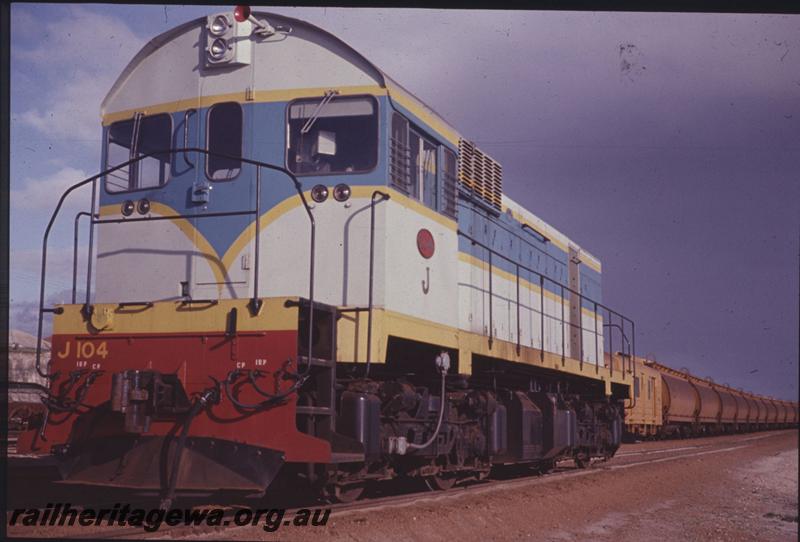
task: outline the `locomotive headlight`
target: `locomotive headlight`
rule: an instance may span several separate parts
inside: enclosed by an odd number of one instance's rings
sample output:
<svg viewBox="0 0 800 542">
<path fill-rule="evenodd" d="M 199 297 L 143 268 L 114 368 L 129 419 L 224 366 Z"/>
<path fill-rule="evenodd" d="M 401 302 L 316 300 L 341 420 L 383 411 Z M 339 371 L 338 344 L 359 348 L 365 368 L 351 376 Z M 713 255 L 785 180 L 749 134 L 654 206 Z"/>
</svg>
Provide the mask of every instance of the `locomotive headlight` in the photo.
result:
<svg viewBox="0 0 800 542">
<path fill-rule="evenodd" d="M 213 21 L 209 27 L 210 33 L 215 36 L 220 36 L 224 34 L 228 29 L 230 27 L 230 23 L 228 19 L 225 15 L 218 15 Z"/>
<path fill-rule="evenodd" d="M 223 57 L 227 51 L 228 47 L 226 40 L 218 38 L 214 40 L 209 48 L 209 53 L 211 57 L 215 59 L 219 59 Z"/>
<path fill-rule="evenodd" d="M 315 185 L 311 190 L 311 196 L 314 201 L 318 203 L 324 202 L 328 197 L 328 189 L 326 186 L 319 184 L 321 185 Z"/>
<path fill-rule="evenodd" d="M 151 205 L 148 199 L 145 198 L 138 201 L 137 208 L 138 213 L 143 215 L 148 213 L 150 211 Z"/>
<path fill-rule="evenodd" d="M 123 202 L 121 208 L 121 212 L 125 217 L 132 215 L 135 209 L 135 205 L 133 201 L 127 200 Z"/>
<path fill-rule="evenodd" d="M 341 202 L 345 202 L 350 198 L 351 194 L 351 188 L 346 184 L 342 183 L 336 185 L 333 190 L 333 196 L 336 201 Z"/>
</svg>

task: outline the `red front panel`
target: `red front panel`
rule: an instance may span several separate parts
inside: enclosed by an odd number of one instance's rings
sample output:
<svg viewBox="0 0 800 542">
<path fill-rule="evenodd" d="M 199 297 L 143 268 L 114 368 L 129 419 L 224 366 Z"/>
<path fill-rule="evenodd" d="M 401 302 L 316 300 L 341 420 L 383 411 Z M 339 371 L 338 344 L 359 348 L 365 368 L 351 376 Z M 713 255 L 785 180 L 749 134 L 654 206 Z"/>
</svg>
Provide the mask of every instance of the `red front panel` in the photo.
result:
<svg viewBox="0 0 800 542">
<path fill-rule="evenodd" d="M 121 371 L 143 369 L 178 375 L 190 399 L 218 381 L 223 382 L 233 370 L 258 370 L 267 375 L 257 380 L 259 387 L 272 394 L 291 386 L 293 381 L 275 377 L 282 370 L 297 371 L 297 331 L 283 331 L 245 332 L 229 337 L 222 333 L 106 334 L 99 336 L 83 336 L 53 335 L 50 374 L 59 373 L 51 388 L 52 393 L 74 399 L 91 372 L 102 371 L 87 389 L 81 403 L 94 407 L 110 401 L 112 375 Z M 328 442 L 300 433 L 296 427 L 295 416 L 296 394 L 291 394 L 284 403 L 256 412 L 240 410 L 228 400 L 222 391 L 220 403 L 198 416 L 191 425 L 189 435 L 223 439 L 281 451 L 289 462 L 330 462 L 330 446 Z M 92 436 L 124 434 L 119 416 L 51 412 L 43 441 L 36 430 L 19 439 L 20 452 L 50 453 L 52 447 Z M 266 399 L 254 390 L 244 376 L 230 389 L 238 401 L 249 404 L 258 403 Z M 175 429 L 175 421 L 154 421 L 147 435 L 163 435 Z M 83 371 L 69 390 L 70 373 Z"/>
</svg>

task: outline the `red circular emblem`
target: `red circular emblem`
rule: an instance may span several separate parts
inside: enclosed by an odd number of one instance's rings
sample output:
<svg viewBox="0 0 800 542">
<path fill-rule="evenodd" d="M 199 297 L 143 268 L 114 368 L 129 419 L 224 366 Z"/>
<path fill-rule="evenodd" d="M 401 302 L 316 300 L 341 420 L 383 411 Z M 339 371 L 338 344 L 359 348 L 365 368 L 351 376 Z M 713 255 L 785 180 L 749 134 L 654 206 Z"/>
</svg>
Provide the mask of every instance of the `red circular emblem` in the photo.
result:
<svg viewBox="0 0 800 542">
<path fill-rule="evenodd" d="M 432 257 L 435 251 L 435 244 L 433 236 L 429 230 L 425 229 L 420 229 L 417 235 L 417 246 L 420 253 L 424 258 L 428 259 Z"/>
</svg>

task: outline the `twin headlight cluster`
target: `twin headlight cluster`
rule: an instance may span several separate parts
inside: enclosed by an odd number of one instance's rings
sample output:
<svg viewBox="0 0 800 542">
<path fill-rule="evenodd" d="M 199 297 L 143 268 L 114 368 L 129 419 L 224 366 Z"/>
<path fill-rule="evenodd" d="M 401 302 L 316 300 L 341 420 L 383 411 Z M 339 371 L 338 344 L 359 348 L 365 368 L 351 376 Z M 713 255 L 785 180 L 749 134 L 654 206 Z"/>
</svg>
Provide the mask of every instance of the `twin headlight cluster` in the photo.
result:
<svg viewBox="0 0 800 542">
<path fill-rule="evenodd" d="M 226 13 L 222 13 L 214 15 L 207 16 L 204 35 L 205 44 L 204 49 L 204 67 L 208 69 L 250 64 L 252 59 L 252 41 L 250 37 L 253 24 L 249 21 L 234 14 Z"/>
<path fill-rule="evenodd" d="M 144 215 L 148 213 L 151 209 L 151 205 L 148 199 L 144 198 L 136 202 L 129 200 L 124 201 L 121 206 L 121 212 L 123 216 L 127 217 L 132 215 L 137 210 L 139 214 Z"/>
<path fill-rule="evenodd" d="M 221 14 L 214 17 L 208 26 L 208 31 L 211 35 L 212 41 L 208 48 L 208 55 L 214 60 L 218 61 L 223 59 L 229 48 L 228 41 L 224 38 L 233 25 L 226 15 Z"/>
<path fill-rule="evenodd" d="M 351 196 L 351 189 L 346 183 L 339 183 L 333 189 L 333 198 L 339 202 L 346 202 Z M 321 203 L 327 200 L 329 193 L 329 189 L 324 185 L 319 184 L 314 186 L 311 190 L 311 198 L 317 203 Z"/>
</svg>

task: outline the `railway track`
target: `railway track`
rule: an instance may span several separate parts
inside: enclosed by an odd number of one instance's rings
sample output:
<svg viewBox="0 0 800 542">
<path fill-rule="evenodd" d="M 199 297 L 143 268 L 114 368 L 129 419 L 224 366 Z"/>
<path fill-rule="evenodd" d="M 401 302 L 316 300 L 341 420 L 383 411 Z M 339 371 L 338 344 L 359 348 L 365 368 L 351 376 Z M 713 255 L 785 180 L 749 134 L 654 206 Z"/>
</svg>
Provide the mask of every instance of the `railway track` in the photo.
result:
<svg viewBox="0 0 800 542">
<path fill-rule="evenodd" d="M 569 460 L 562 462 L 549 474 L 524 476 L 468 482 L 446 491 L 436 492 L 411 490 L 407 487 L 397 492 L 349 503 L 327 505 L 320 502 L 307 502 L 286 509 L 286 517 L 292 517 L 302 508 L 330 508 L 332 518 L 340 518 L 348 515 L 367 513 L 424 503 L 438 504 L 468 495 L 472 496 L 500 490 L 509 490 L 534 485 L 543 485 L 571 478 L 594 475 L 600 472 L 615 471 L 713 454 L 731 453 L 751 445 L 755 441 L 780 435 L 786 431 L 778 431 L 757 435 L 743 435 L 698 439 L 696 444 L 650 449 L 636 449 L 623 451 L 607 462 L 596 462 L 588 469 L 579 469 Z M 86 528 L 64 527 L 53 527 L 52 535 L 61 538 L 100 539 L 116 539 L 195 538 L 217 533 L 222 529 L 260 529 L 261 525 L 235 525 L 233 519 L 236 512 L 241 506 L 211 504 L 195 505 L 194 509 L 223 508 L 222 526 L 198 525 L 183 525 L 171 526 L 164 524 L 157 531 L 147 532 L 139 527 L 90 527 Z M 129 504 L 140 507 L 157 507 L 157 500 L 144 500 Z M 26 536 L 25 530 L 17 529 L 14 536 Z M 258 503 L 249 503 L 252 508 L 259 508 Z M 30 536 L 43 536 L 40 532 Z M 102 507 L 109 507 L 106 500 Z M 84 503 L 83 508 L 90 507 Z"/>
</svg>

